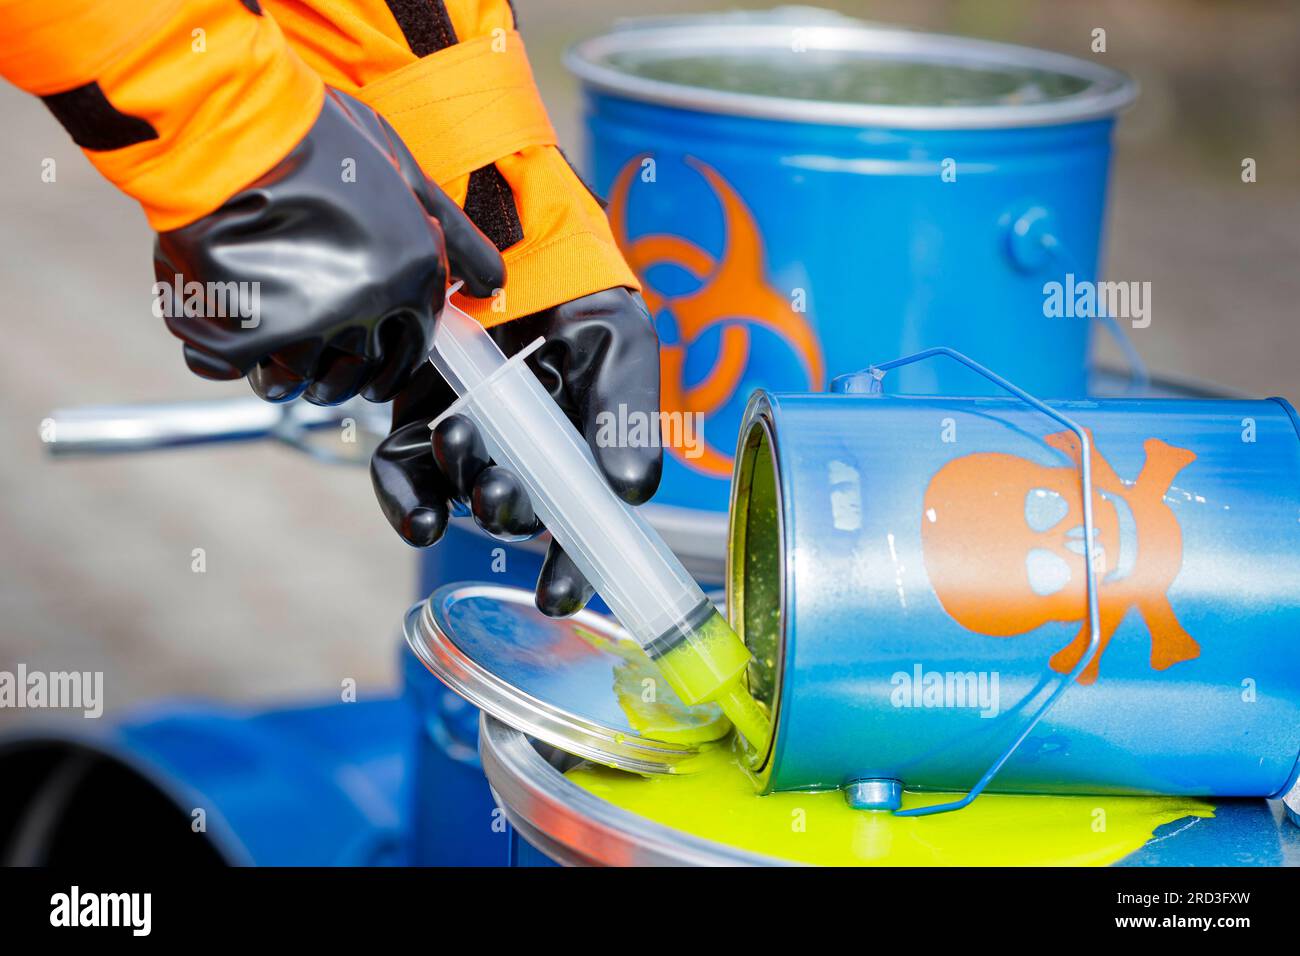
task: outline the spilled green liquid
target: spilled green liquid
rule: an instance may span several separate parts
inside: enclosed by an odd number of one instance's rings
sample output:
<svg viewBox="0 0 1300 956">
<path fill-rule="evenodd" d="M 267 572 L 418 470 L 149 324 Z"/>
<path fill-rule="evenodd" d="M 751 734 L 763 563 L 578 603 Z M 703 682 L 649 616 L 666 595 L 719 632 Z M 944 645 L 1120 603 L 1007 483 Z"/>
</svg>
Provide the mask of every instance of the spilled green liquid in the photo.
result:
<svg viewBox="0 0 1300 956">
<path fill-rule="evenodd" d="M 813 50 L 801 52 L 763 49 L 761 54 L 719 51 L 703 55 L 666 55 L 652 51 L 628 51 L 609 55 L 609 66 L 642 78 L 717 91 L 835 103 L 901 106 L 982 106 L 1045 103 L 1076 95 L 1088 87 L 1088 81 L 1075 76 L 1029 68 L 962 65 L 868 58 L 859 54 Z"/>
<path fill-rule="evenodd" d="M 586 763 L 567 772 L 568 780 L 616 806 L 675 829 L 724 844 L 792 862 L 823 865 L 962 866 L 1107 865 L 1141 848 L 1160 826 L 1180 819 L 1213 817 L 1213 804 L 1193 798 L 1163 797 L 1038 796 L 985 794 L 962 811 L 922 818 L 899 818 L 883 812 L 856 811 L 848 807 L 839 791 L 756 794 L 750 777 L 730 750 L 723 745 L 702 753 L 693 774 L 644 777 Z M 951 800 L 951 794 L 905 794 L 905 808 Z"/>
</svg>

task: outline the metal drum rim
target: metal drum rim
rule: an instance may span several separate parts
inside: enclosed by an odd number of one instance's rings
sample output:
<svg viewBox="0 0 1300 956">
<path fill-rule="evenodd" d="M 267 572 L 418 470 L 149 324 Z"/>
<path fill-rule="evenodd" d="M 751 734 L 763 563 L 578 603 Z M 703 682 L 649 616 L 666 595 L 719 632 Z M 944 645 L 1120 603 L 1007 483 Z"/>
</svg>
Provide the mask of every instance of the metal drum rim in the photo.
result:
<svg viewBox="0 0 1300 956">
<path fill-rule="evenodd" d="M 726 24 L 724 42 L 716 39 L 720 31 L 701 31 L 698 24 L 649 25 L 617 30 L 580 42 L 566 51 L 563 62 L 589 88 L 639 101 L 703 112 L 816 125 L 933 130 L 991 129 L 1063 125 L 1111 117 L 1131 105 L 1139 94 L 1137 81 L 1119 71 L 1069 55 L 1007 43 L 863 24 L 850 26 L 792 22 Z M 1047 103 L 979 106 L 910 106 L 840 103 L 720 91 L 638 77 L 605 64 L 604 60 L 610 53 L 663 49 L 708 51 L 789 48 L 794 29 L 808 49 L 899 56 L 924 54 L 934 62 L 1021 66 L 1049 70 L 1091 81 L 1083 92 Z"/>
<path fill-rule="evenodd" d="M 535 749 L 526 734 L 484 713 L 480 725 L 480 748 L 484 771 L 494 796 L 510 823 L 534 846 L 566 865 L 643 866 L 786 866 L 797 864 L 711 841 L 647 819 L 604 800 L 568 780 Z M 562 822 L 563 827 L 548 827 L 549 821 Z M 558 830 L 565 834 L 565 840 L 554 835 Z"/>
</svg>

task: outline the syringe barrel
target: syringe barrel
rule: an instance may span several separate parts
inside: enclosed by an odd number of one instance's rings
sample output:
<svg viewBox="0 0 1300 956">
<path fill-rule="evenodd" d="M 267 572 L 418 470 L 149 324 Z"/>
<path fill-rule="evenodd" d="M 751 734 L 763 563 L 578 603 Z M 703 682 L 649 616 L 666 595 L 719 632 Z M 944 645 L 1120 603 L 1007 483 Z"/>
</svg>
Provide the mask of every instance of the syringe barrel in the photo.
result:
<svg viewBox="0 0 1300 956">
<path fill-rule="evenodd" d="M 448 302 L 440 320 L 430 359 L 462 399 L 453 410 L 470 418 L 479 429 L 491 458 L 520 477 L 542 522 L 602 597 L 628 633 L 654 656 L 666 651 L 682 628 L 709 603 L 700 588 L 654 529 L 610 488 L 586 441 L 519 356 L 509 361 L 478 322 Z"/>
</svg>

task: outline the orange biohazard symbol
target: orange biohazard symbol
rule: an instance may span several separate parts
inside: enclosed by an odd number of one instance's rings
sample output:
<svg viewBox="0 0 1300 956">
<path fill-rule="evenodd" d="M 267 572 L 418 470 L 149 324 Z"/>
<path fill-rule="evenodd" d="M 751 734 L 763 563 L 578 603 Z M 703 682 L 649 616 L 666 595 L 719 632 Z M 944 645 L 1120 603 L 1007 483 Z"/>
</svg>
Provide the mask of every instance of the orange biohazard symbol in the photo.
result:
<svg viewBox="0 0 1300 956">
<path fill-rule="evenodd" d="M 630 239 L 627 234 L 627 206 L 631 184 L 647 157 L 637 155 L 619 172 L 610 194 L 610 221 L 617 241 L 629 263 L 642 282 L 644 298 L 653 316 L 668 308 L 676 321 L 680 341 L 661 346 L 661 402 L 664 413 L 699 413 L 706 417 L 733 400 L 750 360 L 750 326 L 759 326 L 779 336 L 798 357 L 810 389 L 819 390 L 824 384 L 825 371 L 819 341 L 804 315 L 794 310 L 791 298 L 769 287 L 764 280 L 764 246 L 753 215 L 729 183 L 708 165 L 689 157 L 684 161 L 708 182 L 722 206 L 725 229 L 724 248 L 719 258 L 680 236 L 664 233 L 647 234 Z M 688 387 L 683 376 L 690 347 L 714 326 L 721 326 L 717 360 L 701 381 Z M 701 282 L 697 290 L 670 297 L 646 280 L 652 266 L 674 264 Z M 720 450 L 706 443 L 701 456 L 688 460 L 678 448 L 669 450 L 689 467 L 716 477 L 729 478 L 732 470 L 732 449 Z"/>
<path fill-rule="evenodd" d="M 1068 430 L 1048 436 L 1046 442 L 1072 459 L 1076 466 L 1047 467 L 1008 453 L 976 453 L 949 461 L 934 476 L 925 492 L 922 531 L 923 557 L 932 585 L 943 607 L 959 624 L 977 633 L 1001 637 L 1025 634 L 1050 621 L 1081 623 L 1077 636 L 1049 660 L 1055 672 L 1070 673 L 1086 651 L 1090 636 L 1086 600 L 1079 442 Z M 1100 658 L 1130 608 L 1137 608 L 1151 633 L 1151 666 L 1158 671 L 1199 656 L 1200 646 L 1177 621 L 1167 594 L 1182 566 L 1183 546 L 1179 521 L 1164 499 L 1176 475 L 1196 458 L 1194 453 L 1151 437 L 1144 442 L 1145 462 L 1135 482 L 1125 483 L 1093 445 L 1094 515 L 1094 572 L 1098 579 L 1100 645 L 1078 682 L 1091 685 L 1098 677 Z M 1047 589 L 1030 571 L 1046 565 L 1062 570 L 1055 589 Z M 1048 505 L 1047 514 L 1031 521 L 1036 506 Z"/>
</svg>

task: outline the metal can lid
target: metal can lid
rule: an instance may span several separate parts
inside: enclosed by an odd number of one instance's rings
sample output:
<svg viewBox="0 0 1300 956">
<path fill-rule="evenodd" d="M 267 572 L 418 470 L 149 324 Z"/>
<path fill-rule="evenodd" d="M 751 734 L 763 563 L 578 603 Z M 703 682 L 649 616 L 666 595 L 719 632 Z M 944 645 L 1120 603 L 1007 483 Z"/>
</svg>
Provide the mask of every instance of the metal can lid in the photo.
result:
<svg viewBox="0 0 1300 956">
<path fill-rule="evenodd" d="M 412 651 L 430 671 L 457 694 L 504 723 L 570 754 L 620 769 L 640 773 L 688 773 L 702 747 L 727 735 L 731 725 L 716 705 L 685 706 L 639 647 L 612 619 L 588 610 L 564 619 L 548 618 L 536 609 L 531 590 L 481 583 L 466 582 L 444 585 L 407 612 L 403 629 Z"/>
</svg>

